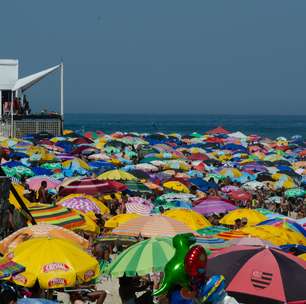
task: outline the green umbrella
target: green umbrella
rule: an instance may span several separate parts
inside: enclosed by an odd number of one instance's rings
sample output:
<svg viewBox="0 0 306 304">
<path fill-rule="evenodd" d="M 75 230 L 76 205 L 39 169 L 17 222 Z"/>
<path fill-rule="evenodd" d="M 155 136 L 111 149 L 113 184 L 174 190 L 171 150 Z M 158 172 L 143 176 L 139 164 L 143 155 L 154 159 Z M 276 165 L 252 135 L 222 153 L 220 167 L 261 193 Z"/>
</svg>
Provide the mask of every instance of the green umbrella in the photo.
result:
<svg viewBox="0 0 306 304">
<path fill-rule="evenodd" d="M 154 237 L 149 239 L 145 240 L 133 245 L 127 249 L 122 252 L 107 268 L 106 273 L 114 277 L 120 277 L 124 275 L 128 276 L 145 275 L 152 272 L 162 272 L 165 266 L 169 260 L 173 257 L 175 248 L 172 245 L 172 238 L 166 237 Z"/>
<path fill-rule="evenodd" d="M 290 197 L 303 197 L 306 193 L 306 191 L 304 189 L 300 188 L 292 188 L 294 189 L 289 189 L 285 191 L 285 197 L 289 198 Z"/>
<path fill-rule="evenodd" d="M 207 227 L 197 230 L 197 231 L 200 235 L 207 236 L 209 236 L 216 235 L 216 234 L 228 231 L 230 231 L 230 229 L 223 226 L 209 226 L 211 227 Z"/>
<path fill-rule="evenodd" d="M 131 180 L 132 181 L 124 181 L 124 184 L 129 188 L 127 189 L 133 192 L 147 193 L 151 193 L 153 191 L 150 189 L 145 185 L 143 183 Z"/>
<path fill-rule="evenodd" d="M 43 168 L 52 170 L 57 169 L 61 169 L 62 167 L 61 163 L 57 162 L 58 163 L 45 163 L 40 166 Z"/>
</svg>

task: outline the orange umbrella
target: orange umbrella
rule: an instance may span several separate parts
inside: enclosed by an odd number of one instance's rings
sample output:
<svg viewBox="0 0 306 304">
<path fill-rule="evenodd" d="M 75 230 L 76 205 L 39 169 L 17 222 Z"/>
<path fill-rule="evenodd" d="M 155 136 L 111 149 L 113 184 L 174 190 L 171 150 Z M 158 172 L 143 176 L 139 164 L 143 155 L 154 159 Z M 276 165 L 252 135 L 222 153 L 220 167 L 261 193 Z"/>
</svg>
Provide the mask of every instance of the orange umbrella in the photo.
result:
<svg viewBox="0 0 306 304">
<path fill-rule="evenodd" d="M 84 248 L 88 248 L 89 242 L 85 239 L 73 232 L 69 230 L 59 226 L 48 224 L 41 223 L 36 225 L 31 226 L 22 228 L 16 231 L 4 239 L 0 243 L 0 251 L 3 255 L 10 249 L 14 248 L 20 243 L 27 240 L 32 238 L 43 237 L 53 237 L 58 238 L 67 239 L 75 243 Z"/>
</svg>

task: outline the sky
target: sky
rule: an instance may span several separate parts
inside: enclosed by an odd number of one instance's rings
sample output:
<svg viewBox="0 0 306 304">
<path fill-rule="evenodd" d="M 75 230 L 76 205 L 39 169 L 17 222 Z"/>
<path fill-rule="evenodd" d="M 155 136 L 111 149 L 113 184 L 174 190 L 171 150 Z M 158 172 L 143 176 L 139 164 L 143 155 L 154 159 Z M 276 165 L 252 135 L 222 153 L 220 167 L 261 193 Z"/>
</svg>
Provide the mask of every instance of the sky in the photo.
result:
<svg viewBox="0 0 306 304">
<path fill-rule="evenodd" d="M 189 114 L 306 114 L 306 0 L 300 0 L 131 0 L 25 0 L 1 0 L 0 37 L 0 58 L 19 58 L 21 77 L 56 64 L 63 60 L 65 67 L 65 113 Z M 59 74 L 53 74 L 27 92 L 34 110 L 45 108 L 52 110 L 59 110 Z"/>
</svg>

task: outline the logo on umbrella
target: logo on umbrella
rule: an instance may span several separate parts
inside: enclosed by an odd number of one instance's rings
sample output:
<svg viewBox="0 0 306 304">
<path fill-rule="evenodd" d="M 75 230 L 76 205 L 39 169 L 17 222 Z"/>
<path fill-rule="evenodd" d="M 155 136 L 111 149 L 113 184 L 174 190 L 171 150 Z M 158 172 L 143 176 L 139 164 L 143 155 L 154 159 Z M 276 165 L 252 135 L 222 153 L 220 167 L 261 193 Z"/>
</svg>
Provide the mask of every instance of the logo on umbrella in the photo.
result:
<svg viewBox="0 0 306 304">
<path fill-rule="evenodd" d="M 69 266 L 65 264 L 61 263 L 49 263 L 51 264 L 47 264 L 43 266 L 43 272 L 48 273 L 48 272 L 59 271 L 67 271 L 69 270 Z"/>
<path fill-rule="evenodd" d="M 268 287 L 271 283 L 272 282 L 273 274 L 271 273 L 264 272 L 257 270 L 253 270 L 251 277 L 251 281 L 253 286 L 256 288 L 260 289 L 264 289 Z"/>
<path fill-rule="evenodd" d="M 62 278 L 54 278 L 48 281 L 48 285 L 49 287 L 60 286 L 58 285 L 62 286 L 66 286 L 67 284 L 67 283 L 66 279 Z"/>
</svg>

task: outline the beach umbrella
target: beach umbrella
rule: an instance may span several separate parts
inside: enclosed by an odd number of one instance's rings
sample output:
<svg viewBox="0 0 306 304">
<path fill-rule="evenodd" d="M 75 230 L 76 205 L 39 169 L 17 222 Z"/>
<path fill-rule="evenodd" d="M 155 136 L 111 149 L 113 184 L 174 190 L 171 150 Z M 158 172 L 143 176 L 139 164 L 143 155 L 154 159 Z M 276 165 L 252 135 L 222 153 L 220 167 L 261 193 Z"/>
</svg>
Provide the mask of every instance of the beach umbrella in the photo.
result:
<svg viewBox="0 0 306 304">
<path fill-rule="evenodd" d="M 0 260 L 0 280 L 9 278 L 22 272 L 25 271 L 25 267 L 11 260 L 6 257 L 1 257 Z"/>
<path fill-rule="evenodd" d="M 0 242 L 0 250 L 1 254 L 6 254 L 10 250 L 14 248 L 19 244 L 29 239 L 35 238 L 48 237 L 53 237 L 65 239 L 70 241 L 85 249 L 87 249 L 90 243 L 85 239 L 72 231 L 59 226 L 43 223 L 38 224 L 22 228 L 14 232 L 2 240 Z"/>
<path fill-rule="evenodd" d="M 209 257 L 207 265 L 207 272 L 209 276 L 219 274 L 225 275 L 226 281 L 226 291 L 241 303 L 259 303 L 263 304 L 278 303 L 303 303 L 306 301 L 305 274 L 306 263 L 301 259 L 285 253 L 275 248 L 256 246 L 238 246 L 236 245 L 217 251 Z"/>
<path fill-rule="evenodd" d="M 123 235 L 139 236 L 140 234 L 142 237 L 165 236 L 174 236 L 179 233 L 197 233 L 187 226 L 187 225 L 168 217 L 160 215 L 153 215 L 151 216 L 145 216 L 133 219 L 125 223 L 121 224 L 115 229 L 113 231 L 114 234 Z"/>
<path fill-rule="evenodd" d="M 292 188 L 294 189 L 289 189 L 285 191 L 285 197 L 289 198 L 290 197 L 304 197 L 306 193 L 306 191 L 302 188 Z"/>
<path fill-rule="evenodd" d="M 137 181 L 131 180 L 133 181 L 124 181 L 123 184 L 125 184 L 128 188 L 129 191 L 141 193 L 151 193 L 152 191 L 151 189 L 147 187 L 144 183 Z"/>
<path fill-rule="evenodd" d="M 196 212 L 192 210 L 180 208 L 175 208 L 175 209 L 164 211 L 163 215 L 171 218 L 181 222 L 185 224 L 193 230 L 197 230 L 202 228 L 211 226 L 211 223 L 203 216 L 199 213 Z"/>
<path fill-rule="evenodd" d="M 196 196 L 192 194 L 186 193 L 166 193 L 168 194 L 164 194 L 158 197 L 154 203 L 156 202 L 157 205 L 160 204 L 164 203 L 165 201 L 167 202 L 176 201 L 180 201 L 189 203 L 196 198 Z"/>
<path fill-rule="evenodd" d="M 208 226 L 210 227 L 201 228 L 203 229 L 198 229 L 197 232 L 202 236 L 214 236 L 220 233 L 230 231 L 230 229 L 226 227 L 222 226 Z"/>
<path fill-rule="evenodd" d="M 284 179 L 282 180 L 283 179 L 279 180 L 273 183 L 274 190 L 275 189 L 280 189 L 284 188 L 287 189 L 296 188 L 296 186 L 297 186 L 293 180 L 288 179 L 286 180 Z"/>
<path fill-rule="evenodd" d="M 282 227 L 300 233 L 305 237 L 306 237 L 306 230 L 300 225 L 295 221 L 289 218 L 274 218 L 263 221 L 257 224 L 257 226 L 268 225 L 269 225 L 277 227 Z"/>
<path fill-rule="evenodd" d="M 255 225 L 267 219 L 267 217 L 266 217 L 257 211 L 252 209 L 245 208 L 242 208 L 231 211 L 222 218 L 219 222 L 224 225 L 235 225 L 235 220 L 238 219 L 246 218 L 247 220 L 247 226 Z"/>
<path fill-rule="evenodd" d="M 154 206 L 150 201 L 143 199 L 139 197 L 130 197 L 127 202 L 125 206 L 126 206 L 126 212 L 129 213 L 134 213 L 142 215 L 149 215 L 151 212 Z"/>
<path fill-rule="evenodd" d="M 79 169 L 80 168 L 87 170 L 90 170 L 90 168 L 88 164 L 83 160 L 78 158 L 73 158 L 73 159 L 65 161 L 62 163 L 62 167 L 66 169 L 75 170 Z"/>
<path fill-rule="evenodd" d="M 195 202 L 196 206 L 192 208 L 194 209 L 193 210 L 201 214 L 208 215 L 224 213 L 237 209 L 234 205 L 221 199 L 209 198 L 204 200 L 200 199 L 200 200 Z"/>
<path fill-rule="evenodd" d="M 56 304 L 59 302 L 55 301 L 57 302 L 54 301 L 42 298 L 22 298 L 17 300 L 17 304 Z"/>
<path fill-rule="evenodd" d="M 268 188 L 267 187 L 264 183 L 257 181 L 249 181 L 251 182 L 246 182 L 246 183 L 242 185 L 242 188 L 248 191 L 254 191 L 264 189 Z"/>
<path fill-rule="evenodd" d="M 242 174 L 238 169 L 234 168 L 224 168 L 219 171 L 219 173 L 220 175 L 231 178 L 237 178 L 242 176 Z"/>
<path fill-rule="evenodd" d="M 306 246 L 302 245 L 294 244 L 288 244 L 286 245 L 282 245 L 278 247 L 285 252 L 293 254 L 296 256 L 306 253 Z"/>
<path fill-rule="evenodd" d="M 98 176 L 98 179 L 101 180 L 137 180 L 137 178 L 131 174 L 127 172 L 120 170 L 109 170 L 111 171 L 107 171 Z"/>
<path fill-rule="evenodd" d="M 56 206 L 49 205 L 45 206 L 40 205 L 40 206 L 28 208 L 31 214 L 37 223 L 45 223 L 49 224 L 56 225 L 69 229 L 75 229 L 80 227 L 85 224 L 84 217 L 79 214 L 75 211 L 58 205 Z"/>
<path fill-rule="evenodd" d="M 163 184 L 163 187 L 171 190 L 178 191 L 176 192 L 188 193 L 190 192 L 187 186 L 182 183 L 178 181 L 168 181 Z"/>
<path fill-rule="evenodd" d="M 99 273 L 99 268 L 98 261 L 80 247 L 69 241 L 58 238 L 35 238 L 26 241 L 20 244 L 9 253 L 12 260 L 25 266 L 26 271 L 12 277 L 15 283 L 27 287 L 33 287 L 37 280 L 41 288 L 47 289 L 71 287 L 75 286 L 77 280 L 81 282 L 88 282 L 95 278 Z"/>
<path fill-rule="evenodd" d="M 61 181 L 57 180 L 52 177 L 48 176 L 34 176 L 32 177 L 27 179 L 26 182 L 29 186 L 30 189 L 38 191 L 40 187 L 42 182 L 45 181 L 47 184 L 47 189 L 53 189 L 58 187 L 61 183 Z"/>
<path fill-rule="evenodd" d="M 113 277 L 121 277 L 125 275 L 128 276 L 145 275 L 154 272 L 163 272 L 164 268 L 167 263 L 173 256 L 175 251 L 172 245 L 172 238 L 168 237 L 155 237 L 142 241 L 131 246 L 125 250 L 115 258 L 113 262 L 108 267 L 106 272 Z"/>
<path fill-rule="evenodd" d="M 83 179 L 78 179 L 71 182 L 67 184 L 61 184 L 62 188 L 60 192 L 60 195 L 65 196 L 71 194 L 77 194 L 75 193 L 82 194 L 95 195 L 99 194 L 112 193 L 119 192 L 128 189 L 126 188 L 128 187 L 123 184 L 116 181 L 104 181 L 92 178 L 81 178 Z"/>
<path fill-rule="evenodd" d="M 71 195 L 64 197 L 55 204 L 59 205 L 72 209 L 81 211 L 85 213 L 90 212 L 92 212 L 96 214 L 101 214 L 110 213 L 109 208 L 105 206 L 102 202 L 95 198 L 89 195 L 79 194 L 71 194 Z"/>
<path fill-rule="evenodd" d="M 133 167 L 137 170 L 140 170 L 146 172 L 154 172 L 158 171 L 158 168 L 155 166 L 151 164 L 147 164 L 143 163 L 144 164 L 137 164 Z"/>
<path fill-rule="evenodd" d="M 275 245 L 279 246 L 289 244 L 297 244 L 306 245 L 306 238 L 301 234 L 291 230 L 282 227 L 278 227 L 266 225 L 261 225 L 263 226 L 245 227 L 239 230 L 240 231 L 253 237 L 257 237 L 263 239 L 272 243 Z"/>
<path fill-rule="evenodd" d="M 235 238 L 233 239 L 228 241 L 229 243 L 229 245 L 238 245 L 255 246 L 274 246 L 273 244 L 269 242 L 256 237 L 247 236 L 249 237 Z"/>
<path fill-rule="evenodd" d="M 243 201 L 247 201 L 251 200 L 252 196 L 250 193 L 240 189 L 241 190 L 234 191 L 232 191 L 229 193 L 229 197 L 234 200 Z"/>
<path fill-rule="evenodd" d="M 306 263 L 306 253 L 302 254 L 297 257 L 305 261 Z"/>
<path fill-rule="evenodd" d="M 141 216 L 141 215 L 134 213 L 127 213 L 125 214 L 119 214 L 112 217 L 105 222 L 105 227 L 108 228 L 115 228 L 119 226 L 119 225 L 129 221 L 135 218 L 137 218 Z"/>
</svg>

